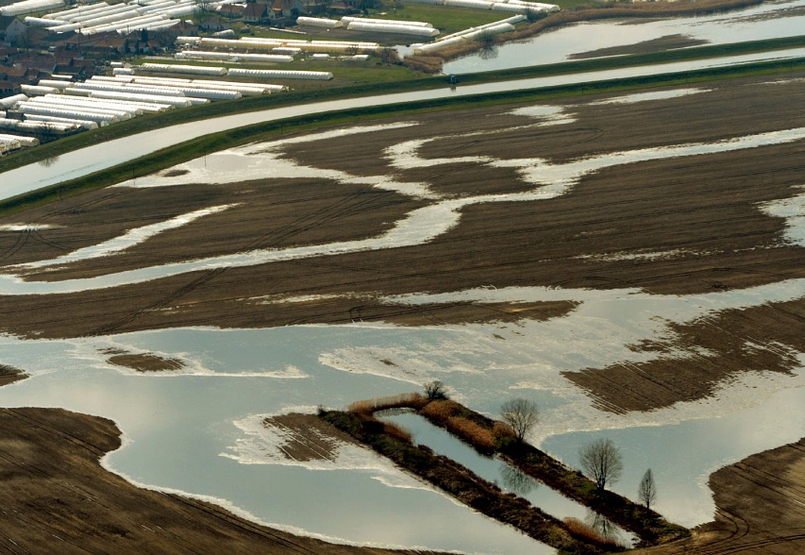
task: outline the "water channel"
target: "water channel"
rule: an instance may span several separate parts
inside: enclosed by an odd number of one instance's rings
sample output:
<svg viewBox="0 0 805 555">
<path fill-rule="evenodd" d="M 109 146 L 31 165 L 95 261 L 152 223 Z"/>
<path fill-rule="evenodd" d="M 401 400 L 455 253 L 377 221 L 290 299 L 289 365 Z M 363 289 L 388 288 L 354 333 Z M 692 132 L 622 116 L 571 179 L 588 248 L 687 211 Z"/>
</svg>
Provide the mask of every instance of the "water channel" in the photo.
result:
<svg viewBox="0 0 805 555">
<path fill-rule="evenodd" d="M 411 432 L 415 442 L 428 447 L 436 453 L 458 462 L 482 478 L 497 485 L 504 491 L 514 493 L 527 500 L 535 507 L 560 520 L 571 518 L 586 523 L 606 538 L 626 547 L 632 547 L 638 538 L 582 505 L 570 499 L 496 458 L 485 457 L 479 454 L 472 448 L 444 430 L 433 425 L 425 419 L 412 412 L 383 411 L 375 415 L 383 420 L 392 422 Z"/>
<path fill-rule="evenodd" d="M 634 499 L 644 469 L 652 467 L 659 491 L 656 508 L 669 519 L 689 526 L 712 520 L 714 507 L 705 480 L 717 467 L 800 438 L 805 427 L 805 374 L 798 370 L 791 376 L 757 372 L 723 385 L 712 397 L 646 413 L 619 415 L 600 412 L 560 375 L 562 371 L 649 359 L 650 354 L 633 352 L 628 345 L 665 336 L 668 322 L 687 322 L 716 311 L 805 297 L 805 280 L 792 280 L 746 290 L 684 296 L 651 295 L 633 290 L 598 291 L 536 288 L 482 289 L 437 296 L 416 294 L 403 300 L 411 303 L 456 300 L 508 301 L 571 300 L 579 306 L 566 317 L 545 322 L 404 328 L 383 325 L 303 326 L 261 330 L 177 329 L 58 341 L 28 341 L 0 336 L 0 362 L 25 369 L 33 377 L 0 389 L 0 405 L 58 407 L 113 418 L 124 432 L 125 446 L 106 457 L 103 464 L 136 483 L 211 499 L 263 523 L 332 540 L 352 543 L 482 553 L 535 553 L 534 543 L 515 531 L 476 514 L 404 474 L 365 450 L 343 445 L 334 461 L 299 463 L 285 459 L 277 447 L 284 439 L 262 424 L 264 416 L 294 411 L 313 412 L 318 405 L 342 407 L 355 400 L 419 390 L 422 383 L 438 378 L 448 384 L 456 400 L 495 417 L 502 402 L 514 395 L 530 397 L 541 406 L 541 422 L 531 441 L 572 466 L 577 464 L 578 448 L 593 438 L 610 437 L 624 452 L 625 473 L 613 489 Z M 190 136 L 315 110 L 325 111 L 367 102 L 390 103 L 437 95 L 469 94 L 512 87 L 532 87 L 570 80 L 569 76 L 536 80 L 327 103 L 223 118 L 173 127 L 66 154 L 49 166 L 35 165 L 0 174 L 0 196 L 6 197 L 134 158 Z M 108 352 L 153 353 L 183 361 L 183 370 L 162 374 L 140 374 L 110 363 Z M 789 221 L 792 240 L 805 240 L 800 202 L 767 208 Z M 10 281 L 0 285 L 4 294 L 29 285 Z M 617 75 L 653 72 L 659 68 L 635 68 Z M 797 2 L 771 6 L 800 6 Z"/>
</svg>

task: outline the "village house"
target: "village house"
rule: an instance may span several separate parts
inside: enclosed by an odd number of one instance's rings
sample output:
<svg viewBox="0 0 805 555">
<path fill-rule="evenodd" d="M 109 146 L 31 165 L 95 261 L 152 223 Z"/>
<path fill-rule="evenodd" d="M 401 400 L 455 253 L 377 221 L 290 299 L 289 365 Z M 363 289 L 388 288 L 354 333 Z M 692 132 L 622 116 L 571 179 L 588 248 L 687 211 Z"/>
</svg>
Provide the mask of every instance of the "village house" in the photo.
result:
<svg viewBox="0 0 805 555">
<path fill-rule="evenodd" d="M 231 28 L 231 26 L 229 22 L 217 16 L 209 16 L 204 18 L 199 24 L 199 28 L 203 30 L 210 31 L 220 31 Z"/>
<path fill-rule="evenodd" d="M 233 4 L 224 4 L 217 9 L 216 12 L 220 17 L 228 19 L 238 19 L 244 16 L 245 7 L 241 5 Z"/>
<path fill-rule="evenodd" d="M 297 17 L 306 13 L 303 3 L 299 0 L 274 0 L 272 6 L 272 10 L 276 19 L 283 18 L 287 20 L 295 20 Z"/>
<path fill-rule="evenodd" d="M 0 80 L 0 98 L 10 96 L 17 94 L 21 92 L 20 86 L 19 84 L 4 80 Z"/>
<path fill-rule="evenodd" d="M 21 38 L 25 37 L 28 27 L 16 17 L 10 16 L 0 16 L 0 45 L 7 46 L 17 45 Z"/>
<path fill-rule="evenodd" d="M 274 15 L 273 11 L 269 9 L 268 5 L 263 3 L 248 3 L 242 17 L 246 23 L 253 24 L 264 24 L 270 22 Z"/>
<path fill-rule="evenodd" d="M 54 69 L 54 73 L 73 76 L 73 80 L 82 81 L 87 79 L 95 74 L 95 63 L 93 60 L 78 58 L 70 58 L 68 62 L 57 64 Z"/>
</svg>

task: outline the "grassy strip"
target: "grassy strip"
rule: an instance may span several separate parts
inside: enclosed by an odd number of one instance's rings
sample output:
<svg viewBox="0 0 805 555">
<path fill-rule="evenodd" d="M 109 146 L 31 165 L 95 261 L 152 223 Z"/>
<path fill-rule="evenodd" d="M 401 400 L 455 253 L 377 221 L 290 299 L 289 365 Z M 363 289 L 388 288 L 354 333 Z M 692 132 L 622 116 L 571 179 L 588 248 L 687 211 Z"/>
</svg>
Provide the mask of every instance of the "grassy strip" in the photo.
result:
<svg viewBox="0 0 805 555">
<path fill-rule="evenodd" d="M 335 112 L 302 116 L 242 127 L 200 137 L 96 173 L 0 201 L 0 215 L 16 212 L 46 203 L 62 197 L 100 188 L 158 171 L 167 167 L 213 152 L 255 141 L 265 140 L 279 136 L 291 127 L 297 133 L 327 125 L 355 124 L 362 119 L 384 118 L 392 115 L 400 117 L 424 110 L 439 109 L 533 101 L 545 101 L 565 97 L 636 90 L 653 87 L 690 84 L 722 78 L 733 78 L 805 68 L 805 58 L 706 69 L 688 72 L 652 75 L 530 89 L 416 101 L 385 106 L 371 106 Z"/>
<path fill-rule="evenodd" d="M 139 133 L 183 123 L 228 115 L 341 98 L 350 98 L 389 93 L 440 88 L 446 86 L 443 78 L 425 77 L 389 82 L 377 82 L 238 99 L 140 117 L 113 125 L 85 132 L 34 148 L 28 149 L 0 158 L 0 172 L 51 158 L 88 146 Z M 566 74 L 690 60 L 729 55 L 735 55 L 805 46 L 805 36 L 800 36 L 721 45 L 712 45 L 657 53 L 601 58 L 488 72 L 460 75 L 461 84 L 468 84 Z M 756 64 L 742 67 L 756 68 Z"/>
<path fill-rule="evenodd" d="M 358 416 L 365 421 L 373 418 L 373 412 L 386 409 L 406 407 L 419 413 L 433 424 L 446 430 L 474 448 L 484 456 L 498 455 L 510 465 L 600 514 L 624 528 L 633 532 L 641 538 L 641 546 L 651 546 L 669 542 L 688 536 L 690 532 L 685 528 L 668 522 L 659 514 L 613 492 L 599 490 L 594 482 L 579 472 L 568 467 L 533 446 L 516 440 L 513 431 L 505 424 L 487 417 L 451 400 L 430 400 L 419 394 L 408 394 L 395 397 L 358 402 L 349 407 Z"/>
<path fill-rule="evenodd" d="M 435 455 L 429 448 L 416 446 L 404 435 L 373 418 L 363 417 L 356 412 L 321 411 L 318 417 L 345 432 L 408 471 L 439 488 L 473 509 L 506 524 L 516 527 L 530 537 L 566 553 L 580 553 L 591 554 L 622 550 L 613 544 L 598 543 L 581 534 L 574 536 L 566 524 L 530 505 L 527 501 L 512 494 L 505 494 L 495 485 L 482 479 L 463 466 L 446 457 Z"/>
</svg>

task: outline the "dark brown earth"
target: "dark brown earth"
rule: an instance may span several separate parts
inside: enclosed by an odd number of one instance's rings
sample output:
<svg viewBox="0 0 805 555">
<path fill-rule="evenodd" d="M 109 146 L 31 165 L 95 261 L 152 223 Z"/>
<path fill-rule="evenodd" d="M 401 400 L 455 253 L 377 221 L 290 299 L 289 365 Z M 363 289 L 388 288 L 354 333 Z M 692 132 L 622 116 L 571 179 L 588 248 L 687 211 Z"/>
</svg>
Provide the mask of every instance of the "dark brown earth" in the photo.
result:
<svg viewBox="0 0 805 555">
<path fill-rule="evenodd" d="M 679 555 L 683 554 L 714 555 L 738 554 L 745 555 L 792 555 L 805 552 L 805 439 L 792 444 L 751 456 L 733 465 L 723 467 L 711 475 L 709 482 L 717 508 L 715 521 L 702 526 L 690 539 L 660 547 L 636 552 L 647 555 Z"/>
<path fill-rule="evenodd" d="M 288 438 L 285 443 L 278 446 L 284 456 L 291 460 L 299 461 L 322 460 L 335 460 L 339 443 L 358 444 L 351 436 L 325 423 L 320 419 L 312 415 L 293 413 L 292 414 L 276 415 L 265 419 L 263 423 L 264 427 L 275 428 Z"/>
<path fill-rule="evenodd" d="M 0 495 L 3 499 L 0 523 L 0 552 L 11 554 L 52 553 L 68 554 L 109 553 L 197 554 L 202 553 L 274 554 L 391 555 L 389 550 L 334 545 L 262 527 L 232 514 L 217 506 L 193 499 L 138 488 L 99 466 L 99 458 L 120 446 L 119 432 L 111 421 L 61 410 L 27 409 L 0 409 Z"/>
<path fill-rule="evenodd" d="M 106 360 L 113 364 L 130 368 L 142 372 L 158 372 L 176 370 L 183 368 L 183 363 L 179 360 L 161 357 L 151 353 L 130 354 L 122 352 L 120 353 L 107 353 L 112 355 Z"/>
<path fill-rule="evenodd" d="M 4 364 L 0 364 L 0 386 L 6 385 L 26 378 L 27 374 L 23 371 L 17 368 Z"/>
<path fill-rule="evenodd" d="M 748 150 L 615 166 L 585 177 L 565 196 L 537 202 L 478 204 L 463 209 L 460 224 L 426 245 L 304 259 L 249 267 L 209 270 L 127 286 L 68 294 L 0 297 L 0 331 L 34 337 L 71 337 L 180 326 L 265 327 L 313 322 L 330 323 L 377 320 L 410 325 L 559 317 L 574 309 L 574 303 L 446 303 L 418 306 L 383 299 L 387 295 L 515 286 L 609 289 L 633 288 L 649 293 L 677 295 L 738 289 L 805 277 L 803 248 L 784 242 L 785 221 L 762 212 L 761 203 L 795 196 L 805 184 L 805 141 Z M 526 190 L 530 188 L 513 170 L 467 161 L 414 170 L 392 169 L 383 153 L 386 147 L 408 140 L 431 138 L 421 151 L 427 158 L 485 156 L 506 159 L 541 157 L 556 165 L 589 155 L 712 140 L 805 126 L 805 72 L 771 84 L 772 77 L 699 84 L 712 92 L 636 104 L 595 105 L 587 98 L 561 102 L 578 121 L 560 126 L 535 127 L 533 118 L 509 114 L 514 105 L 416 115 L 417 126 L 293 145 L 285 155 L 307 165 L 343 170 L 357 176 L 380 175 L 399 181 L 427 181 L 435 192 L 454 197 Z M 411 210 L 429 203 L 396 193 L 321 179 L 266 180 L 217 185 L 192 184 L 160 189 L 106 189 L 0 220 L 0 224 L 27 222 L 54 226 L 26 233 L 0 232 L 0 264 L 11 264 L 54 257 L 199 208 L 239 201 L 241 205 L 164 233 L 124 253 L 28 276 L 50 280 L 85 277 L 213 255 L 378 236 Z M 592 368 L 565 376 L 586 390 L 595 405 L 617 412 L 648 410 L 708 396 L 718 385 L 747 371 L 791 373 L 794 353 L 803 351 L 805 300 L 801 299 L 712 314 L 700 321 L 671 325 L 668 338 L 633 346 L 634 351 L 662 354 L 657 360 L 637 365 Z M 730 546 L 706 553 L 798 553 L 805 520 L 798 508 L 781 517 L 748 514 L 755 505 L 744 499 L 777 500 L 803 486 L 802 445 L 766 454 L 732 474 L 713 475 L 721 518 L 738 532 L 712 532 L 696 541 L 714 541 L 733 533 Z M 81 507 L 58 513 L 59 502 L 49 497 L 29 504 L 30 539 L 91 525 L 69 520 Z M 39 474 L 46 480 L 60 455 L 52 454 Z M 45 533 L 52 508 L 58 531 Z M 130 536 L 145 542 L 135 519 Z"/>
<path fill-rule="evenodd" d="M 677 34 L 664 36 L 656 39 L 644 41 L 631 45 L 604 48 L 570 55 L 568 59 L 582 59 L 611 56 L 660 52 L 666 50 L 682 48 L 707 44 L 707 40 L 695 39 L 686 35 Z"/>
</svg>

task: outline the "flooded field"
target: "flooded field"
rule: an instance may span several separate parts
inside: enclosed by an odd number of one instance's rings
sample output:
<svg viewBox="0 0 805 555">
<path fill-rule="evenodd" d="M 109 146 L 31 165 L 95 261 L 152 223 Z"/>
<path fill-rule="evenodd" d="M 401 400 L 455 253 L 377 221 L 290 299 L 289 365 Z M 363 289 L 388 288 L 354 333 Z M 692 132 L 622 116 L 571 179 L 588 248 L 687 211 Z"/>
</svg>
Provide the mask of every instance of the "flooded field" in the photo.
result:
<svg viewBox="0 0 805 555">
<path fill-rule="evenodd" d="M 805 28 L 805 4 L 800 0 L 783 0 L 764 3 L 750 8 L 705 16 L 659 19 L 627 19 L 616 21 L 600 21 L 571 25 L 541 34 L 527 41 L 497 46 L 492 53 L 477 54 L 446 63 L 443 72 L 455 74 L 560 62 L 595 54 L 598 50 L 611 49 L 614 55 L 618 48 L 650 49 L 652 42 L 674 40 L 681 42 L 721 44 L 802 35 Z"/>
<path fill-rule="evenodd" d="M 805 276 L 802 272 L 802 165 L 805 131 L 801 74 L 788 79 L 759 79 L 535 106 L 521 105 L 431 114 L 377 125 L 348 127 L 223 152 L 0 221 L 0 307 L 5 335 L 0 338 L 0 363 L 21 368 L 32 377 L 0 389 L 0 405 L 56 407 L 112 418 L 124 432 L 124 446 L 103 459 L 105 466 L 138 484 L 212 500 L 269 526 L 345 543 L 482 553 L 535 553 L 535 542 L 455 503 L 359 447 L 339 443 L 332 457 L 301 461 L 282 453 L 287 436 L 263 423 L 266 416 L 348 405 L 355 400 L 419 390 L 426 381 L 442 380 L 457 401 L 493 417 L 511 397 L 527 397 L 540 405 L 541 421 L 528 440 L 573 466 L 581 446 L 598 437 L 612 438 L 624 453 L 625 473 L 613 489 L 635 500 L 641 474 L 652 467 L 659 491 L 656 509 L 667 519 L 690 527 L 713 519 L 715 508 L 706 479 L 718 467 L 801 438 L 803 426 L 802 330 L 793 323 L 805 307 Z M 131 361 L 168 361 L 163 371 L 138 371 Z M 542 498 L 534 502 L 561 505 L 564 500 Z M 752 99 L 752 112 L 733 109 Z"/>
</svg>

